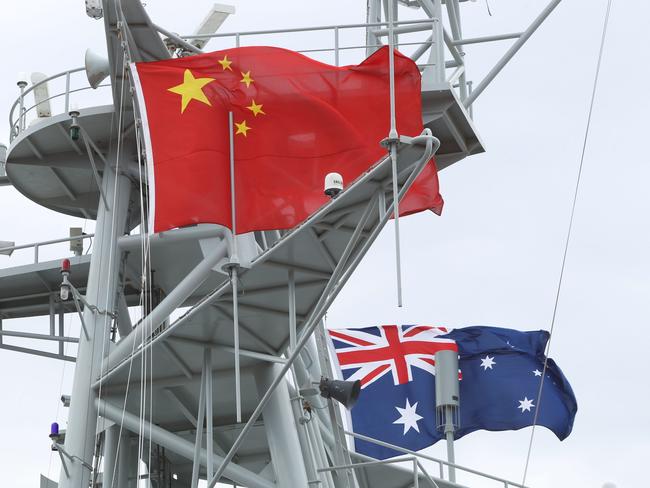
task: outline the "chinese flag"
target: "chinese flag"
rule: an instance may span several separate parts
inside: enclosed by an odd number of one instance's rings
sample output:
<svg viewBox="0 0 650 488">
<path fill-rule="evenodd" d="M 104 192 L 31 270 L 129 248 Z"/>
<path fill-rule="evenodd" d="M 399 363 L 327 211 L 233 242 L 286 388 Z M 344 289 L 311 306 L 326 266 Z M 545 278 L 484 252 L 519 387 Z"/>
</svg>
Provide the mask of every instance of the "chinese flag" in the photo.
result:
<svg viewBox="0 0 650 488">
<path fill-rule="evenodd" d="M 231 228 L 229 112 L 233 111 L 237 232 L 294 228 L 329 200 L 322 192 L 326 173 L 339 172 L 347 186 L 384 156 L 387 150 L 379 144 L 389 133 L 389 55 L 387 47 L 381 49 L 357 66 L 334 67 L 285 49 L 266 47 L 243 47 L 175 59 L 135 64 L 134 73 L 147 142 L 150 190 L 154 232 L 201 223 L 217 223 Z M 395 65 L 397 129 L 400 134 L 414 136 L 422 132 L 420 74 L 414 61 L 396 52 Z M 428 164 L 400 205 L 401 215 L 429 209 L 440 212 L 442 205 L 434 161 Z"/>
</svg>

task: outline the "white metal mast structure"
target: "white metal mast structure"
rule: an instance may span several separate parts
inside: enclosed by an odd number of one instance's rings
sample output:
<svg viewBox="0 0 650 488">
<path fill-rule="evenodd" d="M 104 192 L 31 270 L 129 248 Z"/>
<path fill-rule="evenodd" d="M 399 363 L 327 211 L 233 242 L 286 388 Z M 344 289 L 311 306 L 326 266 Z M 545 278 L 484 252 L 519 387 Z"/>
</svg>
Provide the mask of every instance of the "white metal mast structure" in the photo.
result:
<svg viewBox="0 0 650 488">
<path fill-rule="evenodd" d="M 319 396 L 313 383 L 333 374 L 324 343 L 322 317 L 391 216 L 396 204 L 434 152 L 439 170 L 484 149 L 470 117 L 476 99 L 561 0 L 553 0 L 524 32 L 463 39 L 460 10 L 473 6 L 457 0 L 368 1 L 366 23 L 252 32 L 211 33 L 233 9 L 218 5 L 195 35 L 177 35 L 153 23 L 138 0 L 87 0 L 86 7 L 91 17 L 103 18 L 108 48 L 108 64 L 89 54 L 86 67 L 48 77 L 36 76 L 31 86 L 20 78 L 20 96 L 10 111 L 10 144 L 6 153 L 6 176 L 0 175 L 0 184 L 10 184 L 39 204 L 62 213 L 97 220 L 91 255 L 71 256 L 70 277 L 60 272 L 61 260 L 39 262 L 38 250 L 46 245 L 91 238 L 79 236 L 17 246 L 7 242 L 0 253 L 33 247 L 34 264 L 0 270 L 0 348 L 76 362 L 67 431 L 53 438 L 63 465 L 58 485 L 62 488 L 108 487 L 135 488 L 140 460 L 146 462 L 148 482 L 157 487 L 196 487 L 200 477 L 212 488 L 218 482 L 253 488 L 316 486 L 330 488 L 418 486 L 456 487 L 442 468 L 490 479 L 503 486 L 521 485 L 403 449 L 405 460 L 377 461 L 347 449 L 352 436 L 386 445 L 344 430 L 339 408 Z M 250 39 L 280 46 L 287 36 L 315 33 L 332 40 L 326 52 L 338 66 L 344 53 L 358 52 L 358 61 L 387 41 L 421 63 L 424 134 L 387 134 L 391 154 L 302 224 L 289 231 L 257 232 L 233 238 L 229 230 L 211 225 L 200 225 L 152 235 L 131 232 L 140 224 L 146 229 L 146 176 L 138 109 L 134 102 L 127 63 L 196 54 L 211 39 L 236 47 Z M 465 45 L 511 39 L 515 41 L 480 83 L 472 86 L 465 68 Z M 113 104 L 78 109 L 71 102 L 82 88 L 74 80 L 85 71 L 94 89 L 111 88 Z M 37 334 L 9 328 L 12 318 L 49 315 L 49 333 Z M 55 341 L 58 352 L 7 343 L 13 338 Z M 66 336 L 63 319 L 66 313 L 78 314 L 83 328 L 79 338 Z M 399 21 L 401 9 L 416 7 L 423 14 L 420 20 Z M 348 32 L 359 33 L 359 45 L 345 45 L 342 40 Z M 66 89 L 49 96 L 48 84 L 63 80 Z M 142 318 L 132 325 L 128 307 L 140 306 Z M 65 343 L 78 343 L 77 357 L 65 355 Z M 436 462 L 440 471 L 431 477 L 425 468 Z M 61 102 L 61 111 L 51 110 L 50 102 Z M 110 75 L 110 83 L 102 84 L 103 75 Z"/>
</svg>

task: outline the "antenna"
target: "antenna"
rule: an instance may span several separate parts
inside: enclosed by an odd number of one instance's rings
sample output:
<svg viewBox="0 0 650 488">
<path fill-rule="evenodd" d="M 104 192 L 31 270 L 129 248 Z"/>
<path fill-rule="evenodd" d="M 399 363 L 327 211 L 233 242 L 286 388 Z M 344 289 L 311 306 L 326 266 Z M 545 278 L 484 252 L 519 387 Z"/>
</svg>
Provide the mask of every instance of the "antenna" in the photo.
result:
<svg viewBox="0 0 650 488">
<path fill-rule="evenodd" d="M 459 382 L 458 373 L 459 369 L 458 360 L 458 352 L 453 350 L 440 350 L 435 353 L 435 360 L 436 378 L 435 382 L 436 404 L 436 427 L 445 434 L 447 445 L 447 449 L 448 463 L 455 464 L 454 448 L 453 444 L 454 440 L 454 433 L 459 427 L 459 420 L 460 416 L 459 411 Z M 448 465 L 448 472 L 450 481 L 455 482 L 455 467 Z"/>
<path fill-rule="evenodd" d="M 230 5 L 220 4 L 214 4 L 204 19 L 199 25 L 193 35 L 210 35 L 215 33 L 225 21 L 228 16 L 235 13 L 235 7 Z M 201 50 L 210 41 L 210 37 L 203 39 L 194 39 L 190 43 Z"/>
</svg>

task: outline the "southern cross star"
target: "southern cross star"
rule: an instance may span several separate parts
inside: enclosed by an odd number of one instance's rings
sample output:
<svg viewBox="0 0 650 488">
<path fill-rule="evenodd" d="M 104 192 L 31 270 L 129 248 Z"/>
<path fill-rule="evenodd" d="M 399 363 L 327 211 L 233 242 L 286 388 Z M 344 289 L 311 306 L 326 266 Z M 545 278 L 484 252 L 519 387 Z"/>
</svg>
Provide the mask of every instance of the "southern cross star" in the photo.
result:
<svg viewBox="0 0 650 488">
<path fill-rule="evenodd" d="M 538 377 L 542 376 L 542 372 L 536 369 L 533 372 L 533 374 L 536 376 L 534 377 Z"/>
<path fill-rule="evenodd" d="M 535 406 L 533 403 L 534 398 L 529 400 L 526 396 L 523 401 L 519 401 L 520 405 L 516 408 L 521 409 L 522 413 L 526 411 L 531 412 L 531 408 L 534 408 Z"/>
<path fill-rule="evenodd" d="M 484 372 L 485 371 L 489 368 L 489 369 L 493 369 L 493 365 L 497 364 L 494 360 L 494 358 L 489 356 L 490 355 L 486 355 L 486 357 L 482 359 L 481 360 L 481 364 L 480 366 L 484 368 Z"/>
<path fill-rule="evenodd" d="M 419 433 L 419 428 L 417 422 L 423 418 L 423 417 L 417 414 L 416 410 L 418 403 L 417 401 L 414 405 L 410 405 L 408 398 L 406 400 L 406 404 L 404 408 L 396 407 L 395 406 L 401 417 L 394 421 L 393 424 L 402 424 L 404 428 L 403 435 L 405 435 L 412 428 Z"/>
</svg>

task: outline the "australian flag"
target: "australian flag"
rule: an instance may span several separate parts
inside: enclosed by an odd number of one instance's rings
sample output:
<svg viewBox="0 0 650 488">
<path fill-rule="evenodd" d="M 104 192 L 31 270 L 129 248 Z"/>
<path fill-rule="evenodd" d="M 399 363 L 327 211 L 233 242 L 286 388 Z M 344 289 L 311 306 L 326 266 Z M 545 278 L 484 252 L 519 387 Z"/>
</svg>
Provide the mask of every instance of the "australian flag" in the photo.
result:
<svg viewBox="0 0 650 488">
<path fill-rule="evenodd" d="M 479 326 L 450 330 L 440 327 L 413 325 L 385 325 L 358 329 L 332 329 L 329 333 L 344 380 L 361 380 L 362 388 L 359 400 L 351 412 L 354 432 L 412 450 L 424 449 L 444 437 L 436 427 L 435 396 L 435 353 L 440 350 L 457 350 L 459 355 L 460 401 L 460 428 L 454 434 L 456 439 L 476 430 L 515 430 L 532 425 L 536 416 L 536 423 L 551 429 L 561 441 L 570 434 L 577 409 L 576 399 L 566 378 L 552 359 L 546 360 L 544 353 L 549 334 L 544 330 L 525 332 L 502 328 Z M 397 451 L 357 439 L 355 443 L 356 451 L 380 459 L 400 455 Z M 542 396 L 538 398 L 543 377 Z"/>
</svg>

